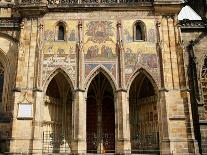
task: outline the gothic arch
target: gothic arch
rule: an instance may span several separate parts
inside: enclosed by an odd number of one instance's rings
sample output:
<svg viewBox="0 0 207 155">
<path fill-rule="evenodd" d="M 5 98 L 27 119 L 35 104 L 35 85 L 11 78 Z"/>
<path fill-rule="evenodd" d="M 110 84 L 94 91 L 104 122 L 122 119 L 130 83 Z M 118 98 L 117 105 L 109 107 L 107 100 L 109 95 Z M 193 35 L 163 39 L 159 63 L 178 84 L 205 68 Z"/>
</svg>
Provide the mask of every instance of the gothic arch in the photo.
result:
<svg viewBox="0 0 207 155">
<path fill-rule="evenodd" d="M 207 55 L 204 55 L 202 60 L 201 63 L 199 70 L 200 71 L 199 74 L 200 78 L 202 76 L 203 68 L 205 64 L 205 63 L 207 60 Z"/>
<path fill-rule="evenodd" d="M 3 90 L 2 99 L 3 105 L 8 98 L 9 97 L 9 93 L 5 93 L 8 92 L 9 92 L 10 86 L 10 81 L 9 83 L 10 79 L 10 75 L 9 77 L 10 69 L 10 65 L 9 60 L 1 48 L 0 49 L 0 62 L 2 65 L 4 69 L 4 79 Z"/>
<path fill-rule="evenodd" d="M 64 76 L 68 82 L 70 86 L 72 92 L 74 92 L 74 87 L 72 81 L 70 77 L 63 68 L 58 68 L 54 70 L 48 77 L 43 86 L 43 90 L 45 93 L 47 89 L 49 84 L 54 77 L 59 73 L 61 73 L 63 76 L 64 74 Z"/>
<path fill-rule="evenodd" d="M 147 72 L 144 68 L 140 68 L 138 69 L 134 72 L 130 78 L 129 83 L 127 85 L 128 95 L 129 93 L 129 92 L 131 85 L 136 77 L 140 75 L 141 74 L 145 75 L 149 80 L 153 86 L 155 91 L 156 95 L 158 95 L 158 86 L 154 79 L 149 72 Z"/>
<path fill-rule="evenodd" d="M 130 81 L 128 85 L 127 98 L 128 98 L 129 110 L 130 129 L 130 133 L 131 149 L 132 153 L 141 153 L 145 154 L 150 152 L 153 153 L 159 152 L 159 118 L 158 114 L 159 110 L 159 106 L 158 101 L 159 103 L 158 94 L 159 96 L 158 89 L 156 83 L 153 78 L 145 69 L 141 68 L 140 68 L 131 76 Z"/>
<path fill-rule="evenodd" d="M 9 35 L 5 33 L 0 32 L 0 36 L 11 41 L 15 43 L 18 43 L 18 40 Z"/>
<path fill-rule="evenodd" d="M 91 82 L 96 76 L 98 73 L 103 73 L 104 75 L 109 81 L 113 90 L 114 93 L 117 89 L 117 85 L 115 81 L 116 81 L 108 70 L 108 68 L 107 70 L 104 66 L 100 65 L 96 67 L 90 72 L 90 73 L 86 79 L 85 84 L 85 88 L 86 92 L 87 92 Z"/>
</svg>

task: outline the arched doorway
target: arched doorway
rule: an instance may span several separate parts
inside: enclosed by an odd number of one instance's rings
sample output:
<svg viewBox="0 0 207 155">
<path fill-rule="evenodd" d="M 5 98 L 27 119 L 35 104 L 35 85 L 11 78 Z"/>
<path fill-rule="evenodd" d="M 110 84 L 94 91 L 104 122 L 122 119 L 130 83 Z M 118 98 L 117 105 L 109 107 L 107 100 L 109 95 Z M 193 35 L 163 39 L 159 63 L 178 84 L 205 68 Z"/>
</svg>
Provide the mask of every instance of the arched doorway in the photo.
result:
<svg viewBox="0 0 207 155">
<path fill-rule="evenodd" d="M 154 88 L 151 82 L 145 74 L 141 72 L 133 81 L 130 88 L 129 95 L 129 112 L 130 121 L 131 143 L 131 147 L 132 153 L 140 153 L 144 154 L 155 153 L 159 153 L 159 136 L 158 123 L 157 102 L 157 96 Z"/>
<path fill-rule="evenodd" d="M 92 81 L 89 87 L 87 95 L 87 152 L 90 153 L 111 153 L 115 152 L 115 120 L 114 101 L 114 97 L 113 90 L 108 80 L 104 75 L 103 73 L 99 73 Z"/>
<path fill-rule="evenodd" d="M 56 74 L 50 82 L 46 91 L 46 94 L 44 100 L 44 113 L 43 134 L 43 153 L 70 153 L 71 151 L 72 128 L 72 92 L 71 87 L 69 83 L 64 74 L 60 72 L 60 73 Z"/>
<path fill-rule="evenodd" d="M 3 97 L 2 99 L 3 95 L 3 91 L 4 79 L 4 68 L 1 62 L 0 63 L 0 112 L 4 111 L 3 110 L 3 103 L 2 101 Z"/>
</svg>

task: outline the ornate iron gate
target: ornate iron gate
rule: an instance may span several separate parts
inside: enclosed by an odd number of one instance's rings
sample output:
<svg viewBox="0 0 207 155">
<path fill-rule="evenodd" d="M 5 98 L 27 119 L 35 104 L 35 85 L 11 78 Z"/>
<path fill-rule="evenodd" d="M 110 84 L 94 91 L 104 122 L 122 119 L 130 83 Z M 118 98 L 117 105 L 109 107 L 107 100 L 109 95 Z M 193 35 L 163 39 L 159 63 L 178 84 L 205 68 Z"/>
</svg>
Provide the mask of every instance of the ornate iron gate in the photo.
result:
<svg viewBox="0 0 207 155">
<path fill-rule="evenodd" d="M 48 131 L 44 131 L 46 132 L 43 132 L 43 153 L 71 153 L 70 146 L 70 141 L 68 141 L 66 140 L 67 135 L 61 133 L 57 133 Z"/>
<path fill-rule="evenodd" d="M 132 138 L 131 144 L 132 146 L 132 153 L 150 154 L 152 153 L 153 154 L 159 154 L 160 150 L 159 152 L 159 133 L 153 133 L 145 135 L 138 134 Z"/>
<path fill-rule="evenodd" d="M 102 133 L 104 134 L 98 135 L 97 133 L 93 132 L 94 133 L 90 132 L 92 133 L 87 133 L 87 152 L 90 153 L 114 153 L 115 151 L 115 136 L 113 133 L 107 132 Z M 98 146 L 102 145 L 101 146 L 101 147 Z"/>
</svg>

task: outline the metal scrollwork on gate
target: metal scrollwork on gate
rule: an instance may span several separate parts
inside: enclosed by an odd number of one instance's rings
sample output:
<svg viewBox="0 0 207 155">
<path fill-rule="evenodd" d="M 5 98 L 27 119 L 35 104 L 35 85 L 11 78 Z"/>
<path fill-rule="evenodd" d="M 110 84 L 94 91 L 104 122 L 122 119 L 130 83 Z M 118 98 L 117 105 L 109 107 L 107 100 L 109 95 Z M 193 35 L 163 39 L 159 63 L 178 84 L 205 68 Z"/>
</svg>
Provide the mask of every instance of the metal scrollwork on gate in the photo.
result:
<svg viewBox="0 0 207 155">
<path fill-rule="evenodd" d="M 43 153 L 70 153 L 70 140 L 66 140 L 67 135 L 63 134 L 64 133 L 59 133 L 51 132 L 47 131 L 49 132 L 43 132 Z"/>
<path fill-rule="evenodd" d="M 144 135 L 140 134 L 136 134 L 132 139 L 132 152 L 135 153 L 159 153 L 159 140 L 158 133 L 153 133 Z"/>
<path fill-rule="evenodd" d="M 105 133 L 98 135 L 98 134 L 94 132 L 95 133 L 88 133 L 87 136 L 87 141 L 88 152 L 94 153 L 95 152 L 99 152 L 103 153 L 110 152 L 114 152 L 114 148 L 115 138 L 114 134 L 106 133 Z M 102 147 L 100 147 L 98 146 L 102 145 Z"/>
</svg>

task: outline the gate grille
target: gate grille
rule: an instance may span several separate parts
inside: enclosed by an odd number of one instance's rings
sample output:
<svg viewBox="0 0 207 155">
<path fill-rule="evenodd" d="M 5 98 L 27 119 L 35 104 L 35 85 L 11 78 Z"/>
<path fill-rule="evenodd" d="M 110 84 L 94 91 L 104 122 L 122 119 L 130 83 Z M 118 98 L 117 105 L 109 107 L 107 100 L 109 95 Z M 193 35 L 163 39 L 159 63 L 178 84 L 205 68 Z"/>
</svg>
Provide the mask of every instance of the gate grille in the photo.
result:
<svg viewBox="0 0 207 155">
<path fill-rule="evenodd" d="M 97 133 L 87 133 L 87 152 L 90 153 L 98 153 L 96 152 L 103 153 L 114 153 L 115 151 L 115 135 L 112 133 L 111 133 L 107 132 L 109 133 L 104 133 L 100 135 L 97 135 Z M 102 143 L 102 147 L 98 148 L 101 142 Z"/>
<path fill-rule="evenodd" d="M 158 154 L 160 153 L 159 148 L 159 134 L 157 133 L 150 133 L 152 134 L 144 135 L 138 134 L 132 138 L 131 144 L 132 146 L 132 153 L 150 154 Z"/>
<path fill-rule="evenodd" d="M 71 153 L 70 146 L 70 140 L 66 140 L 68 136 L 66 134 L 58 133 L 48 131 L 44 131 L 46 132 L 43 132 L 43 153 Z"/>
</svg>

